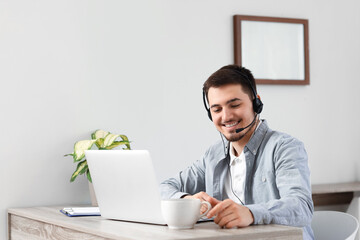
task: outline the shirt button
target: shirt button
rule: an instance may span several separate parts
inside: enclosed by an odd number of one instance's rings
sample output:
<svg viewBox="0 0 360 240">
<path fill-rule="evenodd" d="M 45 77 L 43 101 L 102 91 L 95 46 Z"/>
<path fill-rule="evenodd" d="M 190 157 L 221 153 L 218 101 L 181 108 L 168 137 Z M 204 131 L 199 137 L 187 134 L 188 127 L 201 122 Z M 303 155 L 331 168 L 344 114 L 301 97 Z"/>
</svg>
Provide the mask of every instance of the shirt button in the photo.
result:
<svg viewBox="0 0 360 240">
<path fill-rule="evenodd" d="M 254 149 L 253 154 L 256 155 L 256 151 Z"/>
<path fill-rule="evenodd" d="M 266 182 L 266 178 L 264 177 L 262 177 L 262 182 Z"/>
</svg>

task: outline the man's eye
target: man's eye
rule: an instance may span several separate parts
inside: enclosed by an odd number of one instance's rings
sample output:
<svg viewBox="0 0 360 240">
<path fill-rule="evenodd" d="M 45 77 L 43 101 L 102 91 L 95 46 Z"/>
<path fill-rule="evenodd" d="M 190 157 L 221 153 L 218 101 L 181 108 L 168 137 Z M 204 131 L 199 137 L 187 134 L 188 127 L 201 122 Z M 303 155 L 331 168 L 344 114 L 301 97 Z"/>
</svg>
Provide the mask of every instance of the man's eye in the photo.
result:
<svg viewBox="0 0 360 240">
<path fill-rule="evenodd" d="M 237 105 L 231 105 L 232 108 L 235 108 L 240 106 L 240 104 L 235 104 Z"/>
<path fill-rule="evenodd" d="M 216 113 L 221 111 L 221 109 L 217 108 L 219 109 L 213 109 L 213 112 Z"/>
</svg>

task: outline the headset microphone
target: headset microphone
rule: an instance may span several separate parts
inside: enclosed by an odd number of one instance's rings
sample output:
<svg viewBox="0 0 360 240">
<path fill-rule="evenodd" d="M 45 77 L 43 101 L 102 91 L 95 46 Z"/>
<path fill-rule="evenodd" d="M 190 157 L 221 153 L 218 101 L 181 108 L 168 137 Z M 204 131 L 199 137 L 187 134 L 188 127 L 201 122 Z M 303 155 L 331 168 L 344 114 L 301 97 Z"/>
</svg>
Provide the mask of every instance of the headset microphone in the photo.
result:
<svg viewBox="0 0 360 240">
<path fill-rule="evenodd" d="M 257 115 L 257 113 L 256 113 L 254 118 L 252 122 L 247 126 L 243 128 L 235 129 L 235 132 L 238 133 L 248 128 L 253 125 L 256 119 Z"/>
</svg>

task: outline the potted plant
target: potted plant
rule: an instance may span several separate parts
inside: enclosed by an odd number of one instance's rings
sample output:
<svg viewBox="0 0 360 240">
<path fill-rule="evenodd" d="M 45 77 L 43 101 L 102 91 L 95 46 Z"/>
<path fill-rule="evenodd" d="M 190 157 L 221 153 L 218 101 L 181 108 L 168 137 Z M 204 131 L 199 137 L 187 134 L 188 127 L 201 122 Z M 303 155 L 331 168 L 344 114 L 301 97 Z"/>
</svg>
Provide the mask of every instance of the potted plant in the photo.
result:
<svg viewBox="0 0 360 240">
<path fill-rule="evenodd" d="M 121 146 L 123 150 L 131 150 L 130 146 L 130 142 L 127 137 L 128 136 L 117 134 L 113 134 L 109 132 L 99 129 L 91 134 L 91 140 L 85 140 L 77 141 L 74 145 L 74 153 L 63 155 L 66 156 L 72 156 L 74 161 L 77 165 L 76 169 L 70 178 L 70 182 L 74 181 L 78 175 L 86 174 L 87 178 L 89 182 L 90 193 L 92 200 L 93 205 L 97 205 L 95 196 L 93 191 L 91 175 L 88 166 L 87 162 L 85 158 L 85 150 L 90 150 L 94 145 L 100 150 L 109 150 Z"/>
</svg>

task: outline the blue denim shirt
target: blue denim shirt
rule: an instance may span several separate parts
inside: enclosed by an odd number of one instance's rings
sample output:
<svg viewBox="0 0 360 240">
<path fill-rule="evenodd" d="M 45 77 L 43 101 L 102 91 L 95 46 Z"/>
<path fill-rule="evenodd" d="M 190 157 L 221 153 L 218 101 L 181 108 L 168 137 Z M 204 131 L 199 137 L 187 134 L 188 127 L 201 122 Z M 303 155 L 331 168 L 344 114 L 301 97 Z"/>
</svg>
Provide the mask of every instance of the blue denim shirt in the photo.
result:
<svg viewBox="0 0 360 240">
<path fill-rule="evenodd" d="M 303 143 L 287 134 L 271 130 L 268 126 L 266 120 L 261 120 L 263 121 L 244 148 L 244 152 L 246 159 L 245 206 L 249 208 L 254 217 L 254 224 L 279 224 L 299 227 L 303 227 L 303 239 L 314 239 L 313 233 L 310 225 L 312 220 L 313 208 L 310 180 L 310 172 L 308 166 L 308 159 Z M 165 181 L 160 184 L 161 195 L 163 199 L 178 198 L 186 194 L 195 194 L 202 191 L 219 200 L 223 200 L 227 198 L 224 190 L 225 182 L 229 169 L 229 156 L 227 147 L 224 148 L 222 141 L 218 141 L 207 150 L 202 159 L 195 162 L 189 167 L 182 171 L 176 176 Z"/>
</svg>

